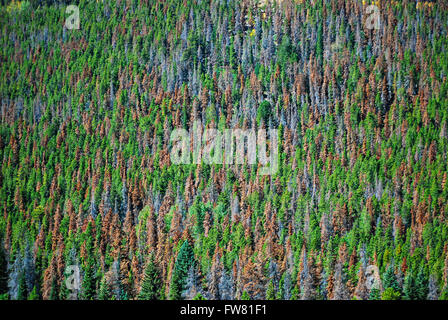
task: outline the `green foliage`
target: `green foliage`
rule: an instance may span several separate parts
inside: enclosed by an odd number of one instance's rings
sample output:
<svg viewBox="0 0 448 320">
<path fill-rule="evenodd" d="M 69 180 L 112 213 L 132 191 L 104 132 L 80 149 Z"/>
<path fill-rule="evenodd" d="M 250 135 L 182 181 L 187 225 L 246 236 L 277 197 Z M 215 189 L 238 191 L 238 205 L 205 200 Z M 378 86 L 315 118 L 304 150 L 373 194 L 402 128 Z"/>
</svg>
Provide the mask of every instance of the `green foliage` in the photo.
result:
<svg viewBox="0 0 448 320">
<path fill-rule="evenodd" d="M 250 296 L 247 291 L 244 291 L 242 295 L 241 296 L 241 300 L 251 300 Z"/>
<path fill-rule="evenodd" d="M 144 277 L 141 286 L 140 292 L 137 299 L 146 300 L 159 300 L 160 296 L 161 282 L 160 273 L 155 264 L 154 257 L 155 256 L 151 255 L 148 263 L 145 269 Z"/>
<path fill-rule="evenodd" d="M 400 300 L 401 298 L 401 294 L 399 291 L 395 291 L 392 287 L 389 287 L 385 289 L 381 295 L 381 300 Z"/>
<path fill-rule="evenodd" d="M 38 287 L 34 286 L 27 299 L 30 300 L 37 300 L 39 299 L 39 295 L 37 289 L 37 288 Z"/>
<path fill-rule="evenodd" d="M 180 248 L 176 261 L 173 273 L 170 289 L 170 296 L 169 294 L 171 300 L 180 300 L 182 291 L 183 291 L 185 282 L 189 268 L 193 265 L 194 261 L 194 256 L 193 251 L 188 241 L 189 240 L 185 240 Z"/>
<path fill-rule="evenodd" d="M 393 294 L 391 293 L 397 292 L 400 294 L 401 289 L 396 278 L 393 267 L 392 265 L 387 268 L 386 274 L 385 272 L 384 277 L 383 286 L 386 290 L 390 288 L 394 290 L 389 290 L 388 294 Z"/>
<path fill-rule="evenodd" d="M 0 245 L 0 295 L 8 295 L 8 276 L 7 263 L 7 259 L 5 251 L 3 245 Z M 4 241 L 0 241 L 1 244 Z"/>
<path fill-rule="evenodd" d="M 201 295 L 203 294 L 198 293 L 193 299 L 194 300 L 207 300 Z"/>
<path fill-rule="evenodd" d="M 369 300 L 380 300 L 381 295 L 380 290 L 376 288 L 372 288 L 370 291 L 369 296 Z"/>
<path fill-rule="evenodd" d="M 269 122 L 268 121 L 272 111 L 271 110 L 271 105 L 269 101 L 263 101 L 260 105 L 257 110 L 257 121 L 259 124 L 262 119 L 265 124 Z"/>
<path fill-rule="evenodd" d="M 84 300 L 91 300 L 95 299 L 96 295 L 96 276 L 93 264 L 93 257 L 89 257 L 88 260 L 85 270 L 82 283 L 81 286 L 81 290 L 82 294 L 81 295 Z"/>
<path fill-rule="evenodd" d="M 302 274 L 316 291 L 315 297 L 327 299 L 362 281 L 362 266 L 368 262 L 378 266 L 384 292 L 370 291 L 370 299 L 447 299 L 448 179 L 448 96 L 447 9 L 442 7 L 384 2 L 382 29 L 365 33 L 361 1 L 344 1 L 347 10 L 340 10 L 341 3 L 331 0 L 314 3 L 296 1 L 286 7 L 259 8 L 240 1 L 80 1 L 81 29 L 72 31 L 64 27 L 66 1 L 3 1 L 0 6 L 0 235 L 0 298 L 67 299 L 69 292 L 59 277 L 67 265 L 80 265 L 82 279 L 80 299 L 181 299 L 189 269 L 194 264 L 194 296 L 209 299 L 214 287 L 217 296 L 271 299 L 299 299 L 304 295 Z M 194 119 L 213 129 L 254 128 L 278 129 L 279 169 L 273 176 L 260 176 L 260 164 L 172 164 L 170 134 L 178 127 L 191 132 Z M 344 275 L 335 280 L 335 264 L 342 263 Z M 309 258 L 309 270 L 301 271 L 303 255 Z M 379 38 L 394 29 L 394 41 Z"/>
</svg>

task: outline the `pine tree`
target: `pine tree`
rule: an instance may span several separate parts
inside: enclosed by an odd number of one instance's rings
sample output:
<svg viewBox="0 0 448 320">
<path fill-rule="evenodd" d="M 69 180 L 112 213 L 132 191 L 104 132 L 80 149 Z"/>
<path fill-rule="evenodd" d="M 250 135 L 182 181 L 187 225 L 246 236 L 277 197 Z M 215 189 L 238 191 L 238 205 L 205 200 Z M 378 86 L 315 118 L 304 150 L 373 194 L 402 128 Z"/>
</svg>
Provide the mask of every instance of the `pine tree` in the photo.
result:
<svg viewBox="0 0 448 320">
<path fill-rule="evenodd" d="M 369 298 L 369 300 L 380 300 L 380 290 L 376 288 L 372 288 L 370 291 Z"/>
<path fill-rule="evenodd" d="M 0 238 L 0 296 L 8 293 L 8 276 L 7 263 L 7 259 L 5 251 L 3 245 L 3 240 L 4 239 Z"/>
<path fill-rule="evenodd" d="M 27 293 L 25 276 L 23 273 L 20 275 L 19 282 L 19 288 L 18 293 L 17 300 L 26 300 L 27 298 Z"/>
<path fill-rule="evenodd" d="M 384 300 L 399 300 L 401 299 L 401 295 L 400 292 L 396 291 L 391 287 L 389 287 L 385 289 L 381 295 L 381 299 Z"/>
<path fill-rule="evenodd" d="M 87 263 L 87 264 L 84 275 L 81 288 L 82 288 L 82 293 L 81 295 L 84 300 L 90 300 L 94 299 L 96 294 L 95 275 L 93 257 L 89 257 Z"/>
<path fill-rule="evenodd" d="M 401 289 L 398 283 L 394 270 L 393 266 L 389 266 L 384 275 L 384 279 L 383 284 L 384 289 L 391 288 L 396 292 L 400 293 L 401 291 Z"/>
<path fill-rule="evenodd" d="M 50 287 L 48 299 L 51 300 L 58 300 L 59 298 L 58 292 L 59 293 L 56 277 L 53 277 L 50 283 Z"/>
<path fill-rule="evenodd" d="M 415 281 L 413 275 L 410 273 L 406 275 L 404 283 L 404 298 L 407 300 L 416 300 L 417 298 L 417 290 Z"/>
<path fill-rule="evenodd" d="M 104 275 L 102 279 L 101 279 L 99 291 L 98 298 L 100 300 L 109 300 L 110 296 L 109 291 L 110 291 L 110 287 L 105 276 Z"/>
<path fill-rule="evenodd" d="M 38 291 L 36 286 L 34 286 L 32 290 L 28 296 L 28 300 L 39 300 L 39 296 Z"/>
<path fill-rule="evenodd" d="M 199 293 L 192 299 L 195 300 L 207 300 L 201 295 L 203 294 Z"/>
<path fill-rule="evenodd" d="M 250 296 L 247 291 L 244 291 L 241 297 L 241 300 L 251 300 Z"/>
<path fill-rule="evenodd" d="M 422 268 L 418 274 L 416 280 L 416 296 L 417 300 L 426 300 L 428 295 L 429 290 L 428 281 L 424 272 Z"/>
<path fill-rule="evenodd" d="M 180 300 L 182 292 L 184 288 L 185 280 L 187 276 L 190 267 L 194 261 L 194 257 L 193 252 L 188 240 L 185 240 L 182 245 L 179 251 L 176 261 L 170 288 L 170 296 L 169 294 L 171 300 Z"/>
<path fill-rule="evenodd" d="M 85 249 L 86 247 L 87 260 L 85 266 L 83 279 L 81 289 L 81 295 L 84 300 L 90 300 L 95 299 L 96 293 L 96 276 L 94 255 L 93 242 L 94 237 L 93 234 L 93 225 L 92 221 L 89 221 L 87 227 L 85 234 L 86 234 Z"/>
<path fill-rule="evenodd" d="M 139 295 L 138 294 L 138 299 L 145 300 L 156 300 L 160 299 L 160 292 L 161 282 L 160 273 L 158 269 L 155 264 L 155 259 L 152 253 L 147 264 Z"/>
<path fill-rule="evenodd" d="M 275 300 L 275 298 L 274 285 L 272 280 L 270 280 L 266 291 L 266 300 Z"/>
<path fill-rule="evenodd" d="M 443 288 L 439 298 L 441 300 L 448 300 L 448 287 L 446 284 Z"/>
</svg>

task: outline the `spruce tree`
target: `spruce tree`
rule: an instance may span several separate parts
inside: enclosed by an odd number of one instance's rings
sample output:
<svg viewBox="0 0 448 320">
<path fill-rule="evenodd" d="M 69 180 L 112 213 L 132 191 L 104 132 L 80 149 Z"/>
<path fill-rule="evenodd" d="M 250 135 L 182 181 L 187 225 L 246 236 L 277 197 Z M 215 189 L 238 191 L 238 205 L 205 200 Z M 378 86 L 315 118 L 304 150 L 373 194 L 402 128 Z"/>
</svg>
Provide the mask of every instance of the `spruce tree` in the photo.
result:
<svg viewBox="0 0 448 320">
<path fill-rule="evenodd" d="M 383 283 L 384 289 L 391 288 L 396 292 L 397 292 L 401 293 L 401 289 L 398 283 L 396 276 L 394 272 L 393 266 L 389 266 L 384 275 L 384 281 Z"/>
<path fill-rule="evenodd" d="M 7 263 L 7 259 L 5 251 L 3 246 L 3 242 L 1 238 L 0 241 L 0 295 L 3 295 L 8 293 L 8 278 Z"/>
<path fill-rule="evenodd" d="M 28 300 L 39 300 L 39 296 L 38 291 L 36 286 L 34 286 L 32 290 L 28 296 Z"/>
<path fill-rule="evenodd" d="M 19 282 L 19 288 L 18 293 L 17 300 L 26 300 L 27 298 L 27 292 L 26 285 L 25 276 L 23 273 L 20 275 Z"/>
<path fill-rule="evenodd" d="M 241 300 L 250 300 L 250 296 L 247 291 L 244 291 L 241 297 Z"/>
<path fill-rule="evenodd" d="M 266 299 L 269 300 L 275 300 L 275 290 L 274 285 L 272 280 L 270 280 L 266 291 Z"/>
<path fill-rule="evenodd" d="M 369 300 L 380 300 L 380 290 L 376 288 L 372 288 L 369 295 Z"/>
<path fill-rule="evenodd" d="M 155 256 L 151 255 L 145 269 L 145 272 L 141 287 L 140 293 L 139 294 L 138 299 L 143 300 L 160 300 L 160 290 L 161 282 L 160 273 L 158 269 L 155 264 L 154 257 Z"/>
<path fill-rule="evenodd" d="M 100 287 L 98 297 L 99 300 L 108 300 L 109 298 L 109 296 L 110 286 L 109 286 L 105 277 L 103 277 L 100 283 Z"/>
<path fill-rule="evenodd" d="M 188 241 L 189 240 L 185 240 L 180 249 L 177 257 L 176 262 L 173 273 L 170 290 L 170 299 L 177 300 L 181 299 L 181 295 L 183 290 L 186 277 L 188 273 L 189 268 L 194 262 L 194 255 L 191 247 Z"/>
<path fill-rule="evenodd" d="M 85 300 L 91 300 L 95 298 L 96 289 L 95 288 L 95 271 L 93 265 L 93 257 L 89 257 L 88 260 L 87 265 L 83 279 L 82 284 L 82 298 Z"/>
<path fill-rule="evenodd" d="M 413 276 L 410 272 L 405 278 L 404 287 L 404 298 L 407 300 L 416 300 L 417 298 L 417 293 L 415 281 Z"/>
<path fill-rule="evenodd" d="M 419 300 L 425 300 L 427 299 L 428 291 L 428 280 L 423 270 L 424 269 L 421 269 L 418 274 L 416 280 L 416 298 Z"/>
</svg>

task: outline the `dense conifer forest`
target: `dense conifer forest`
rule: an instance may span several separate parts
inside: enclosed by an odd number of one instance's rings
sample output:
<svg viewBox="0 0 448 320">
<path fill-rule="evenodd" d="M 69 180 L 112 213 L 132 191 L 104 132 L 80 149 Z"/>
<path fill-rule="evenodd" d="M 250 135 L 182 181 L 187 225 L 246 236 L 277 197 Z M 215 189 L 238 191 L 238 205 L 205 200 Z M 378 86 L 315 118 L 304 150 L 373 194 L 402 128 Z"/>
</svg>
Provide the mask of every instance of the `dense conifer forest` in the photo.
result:
<svg viewBox="0 0 448 320">
<path fill-rule="evenodd" d="M 0 298 L 4 299 L 318 299 L 407 300 L 448 299 L 448 34 L 448 6 L 446 1 L 291 0 L 275 1 L 196 0 L 2 1 L 0 10 Z M 271 175 L 260 174 L 260 164 L 173 164 L 171 132 L 178 127 L 190 130 L 197 119 L 207 128 L 276 128 L 278 136 L 278 170 Z M 70 22 L 77 10 L 66 10 L 70 4 L 79 10 L 79 28 Z"/>
</svg>

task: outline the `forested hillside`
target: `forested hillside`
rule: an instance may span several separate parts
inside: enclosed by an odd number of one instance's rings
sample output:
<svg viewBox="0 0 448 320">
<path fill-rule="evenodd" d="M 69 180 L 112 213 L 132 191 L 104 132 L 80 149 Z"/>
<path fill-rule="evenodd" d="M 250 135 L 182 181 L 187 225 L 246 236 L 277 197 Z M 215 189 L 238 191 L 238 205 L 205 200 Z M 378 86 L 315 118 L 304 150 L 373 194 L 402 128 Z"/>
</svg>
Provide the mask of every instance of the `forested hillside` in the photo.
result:
<svg viewBox="0 0 448 320">
<path fill-rule="evenodd" d="M 430 2 L 400 1 L 323 0 L 307 1 L 148 0 L 80 1 L 70 3 L 79 7 L 79 29 L 66 27 L 68 1 L 2 1 L 0 12 L 0 239 L 0 296 L 7 299 L 448 299 L 448 50 L 448 7 L 445 1 Z M 208 128 L 278 128 L 279 168 L 273 175 L 260 175 L 260 165 L 198 164 L 174 164 L 171 160 L 171 132 L 178 127 L 190 130 L 195 119 Z M 369 26 L 367 7 L 373 3 L 378 10 L 378 26 Z M 73 267 L 79 268 L 80 284 L 71 281 Z"/>
</svg>

